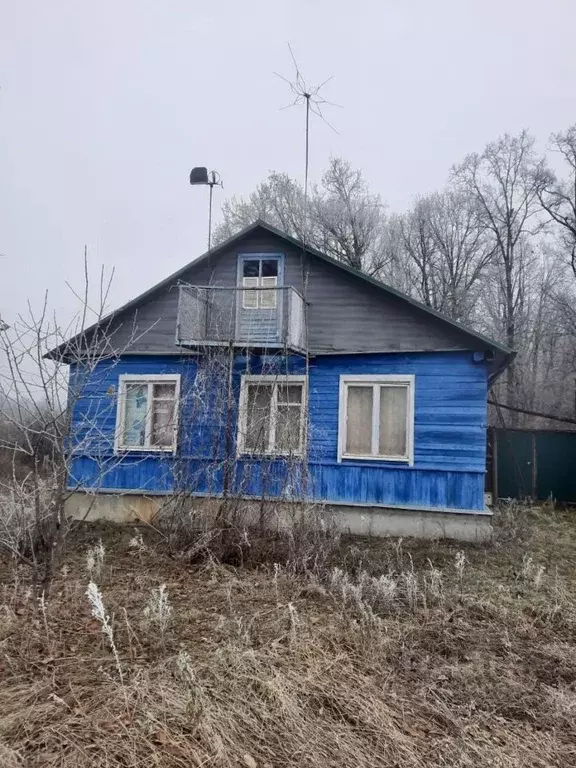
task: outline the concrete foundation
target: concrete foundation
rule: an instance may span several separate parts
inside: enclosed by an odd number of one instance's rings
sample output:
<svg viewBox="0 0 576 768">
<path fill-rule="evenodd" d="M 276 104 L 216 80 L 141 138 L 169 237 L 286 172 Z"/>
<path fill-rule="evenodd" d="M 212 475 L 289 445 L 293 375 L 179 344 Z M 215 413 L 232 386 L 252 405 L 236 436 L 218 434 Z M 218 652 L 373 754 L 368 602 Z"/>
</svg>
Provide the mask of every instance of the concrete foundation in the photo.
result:
<svg viewBox="0 0 576 768">
<path fill-rule="evenodd" d="M 447 538 L 471 542 L 488 541 L 492 537 L 491 512 L 439 509 L 375 507 L 326 504 L 322 508 L 322 516 L 329 519 L 343 532 L 365 536 L 395 536 L 426 538 Z M 147 496 L 140 493 L 96 493 L 73 492 L 66 503 L 66 514 L 72 518 L 90 521 L 107 520 L 123 523 L 144 521 L 151 522 L 169 497 L 162 495 Z M 311 515 L 310 508 L 286 502 L 265 502 L 266 508 L 265 517 L 267 526 L 278 529 L 287 528 L 301 515 Z M 190 501 L 201 514 L 199 518 L 209 525 L 221 503 L 218 498 L 195 498 Z M 251 500 L 239 500 L 239 514 L 243 523 L 248 525 L 261 519 L 262 502 Z M 316 511 L 320 505 L 314 505 Z"/>
<path fill-rule="evenodd" d="M 427 510 L 366 507 L 337 506 L 333 508 L 339 529 L 358 535 L 405 537 L 413 537 L 429 539 L 436 538 L 446 538 L 472 542 L 489 541 L 492 536 L 491 514 L 471 511 Z"/>
<path fill-rule="evenodd" d="M 83 492 L 73 492 L 66 501 L 65 506 L 66 515 L 74 519 L 88 521 L 107 520 L 122 523 L 137 522 L 142 521 L 151 522 L 156 515 L 166 496 L 145 496 L 141 494 L 125 494 L 101 493 L 91 494 Z"/>
</svg>

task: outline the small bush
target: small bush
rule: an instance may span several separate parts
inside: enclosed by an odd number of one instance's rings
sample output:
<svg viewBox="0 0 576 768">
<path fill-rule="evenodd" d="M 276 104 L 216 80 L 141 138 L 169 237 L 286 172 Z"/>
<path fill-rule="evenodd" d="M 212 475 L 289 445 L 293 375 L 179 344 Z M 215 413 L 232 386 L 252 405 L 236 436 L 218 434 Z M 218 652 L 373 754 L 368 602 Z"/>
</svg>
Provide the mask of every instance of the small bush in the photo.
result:
<svg viewBox="0 0 576 768">
<path fill-rule="evenodd" d="M 154 525 L 163 537 L 163 544 L 173 556 L 191 563 L 215 560 L 225 564 L 255 566 L 279 563 L 290 568 L 295 573 L 318 570 L 328 563 L 340 546 L 341 538 L 332 518 L 321 504 L 293 504 L 280 509 L 274 502 L 248 503 L 238 499 L 228 499 L 225 514 L 221 514 L 221 508 L 191 498 L 181 499 L 170 499 L 155 518 Z"/>
<path fill-rule="evenodd" d="M 14 555 L 29 559 L 41 556 L 49 541 L 52 517 L 52 509 L 54 489 L 49 479 L 38 479 L 35 483 L 28 476 L 21 482 L 12 481 L 8 486 L 0 487 L 0 546 L 10 551 Z"/>
</svg>

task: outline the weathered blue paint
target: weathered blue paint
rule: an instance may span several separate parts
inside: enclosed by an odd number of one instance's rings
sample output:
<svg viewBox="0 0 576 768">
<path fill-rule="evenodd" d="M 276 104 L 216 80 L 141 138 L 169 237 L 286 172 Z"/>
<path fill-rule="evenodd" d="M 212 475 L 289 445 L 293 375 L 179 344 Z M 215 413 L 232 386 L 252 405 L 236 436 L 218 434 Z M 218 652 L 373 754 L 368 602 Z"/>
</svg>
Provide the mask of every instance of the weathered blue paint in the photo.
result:
<svg viewBox="0 0 576 768">
<path fill-rule="evenodd" d="M 240 459 L 235 466 L 229 489 L 254 497 L 297 497 L 303 492 L 313 498 L 331 502 L 483 510 L 487 382 L 486 361 L 474 359 L 473 352 L 323 356 L 309 361 L 309 462 L 304 478 L 300 469 L 281 459 Z M 214 402 L 223 388 L 206 373 L 195 357 L 128 357 L 100 363 L 84 386 L 78 368 L 71 370 L 71 381 L 83 390 L 75 409 L 73 427 L 75 456 L 70 481 L 71 486 L 161 493 L 181 487 L 201 495 L 222 493 L 225 422 Z M 414 465 L 373 461 L 337 461 L 339 374 L 373 374 L 415 374 Z M 183 397 L 180 420 L 180 435 L 177 455 L 138 453 L 115 457 L 113 447 L 118 379 L 120 374 L 181 373 Z M 300 356 L 236 356 L 234 363 L 234 439 L 241 375 L 245 373 L 305 373 L 305 362 Z M 199 385 L 204 395 L 198 397 Z"/>
</svg>

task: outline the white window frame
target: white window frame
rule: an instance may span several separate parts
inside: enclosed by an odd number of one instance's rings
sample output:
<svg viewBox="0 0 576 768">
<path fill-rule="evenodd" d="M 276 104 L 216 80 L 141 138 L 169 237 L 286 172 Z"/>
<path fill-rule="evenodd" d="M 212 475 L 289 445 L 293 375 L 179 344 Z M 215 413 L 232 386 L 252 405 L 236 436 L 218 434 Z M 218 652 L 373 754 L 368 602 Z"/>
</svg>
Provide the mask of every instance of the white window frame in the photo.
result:
<svg viewBox="0 0 576 768">
<path fill-rule="evenodd" d="M 303 456 L 305 448 L 307 416 L 308 390 L 308 383 L 306 375 L 275 375 L 242 375 L 241 382 L 239 405 L 237 443 L 237 456 Z M 247 431 L 248 408 L 247 410 L 248 387 L 255 384 L 276 385 L 271 405 L 271 411 L 268 449 L 262 452 L 253 452 L 246 449 L 245 443 Z M 298 451 L 279 451 L 275 449 L 277 409 L 278 405 L 277 393 L 279 386 L 289 386 L 295 384 L 302 384 L 302 397 L 300 405 L 300 447 Z"/>
<path fill-rule="evenodd" d="M 414 419 L 415 375 L 371 375 L 340 375 L 339 402 L 338 448 L 338 462 L 345 460 L 377 461 L 382 462 L 403 462 L 413 467 L 414 461 Z M 406 454 L 395 456 L 378 454 L 380 422 L 380 396 L 379 389 L 381 385 L 390 386 L 399 386 L 407 389 Z M 372 431 L 372 451 L 371 455 L 363 454 L 351 454 L 346 452 L 348 386 L 364 386 L 373 388 Z"/>
<path fill-rule="evenodd" d="M 248 257 L 241 262 L 243 271 L 245 262 L 252 260 L 259 261 L 259 272 L 258 276 L 253 276 L 245 277 L 242 272 L 242 308 L 248 310 L 256 310 L 261 309 L 272 310 L 276 310 L 277 306 L 278 280 L 280 268 L 280 264 L 279 259 L 275 259 L 271 257 L 267 259 L 265 255 L 259 255 L 252 258 Z M 266 260 L 275 260 L 279 263 L 277 267 L 278 271 L 276 276 L 262 276 L 262 263 Z M 266 305 L 265 300 L 267 296 L 271 299 L 270 303 Z"/>
<path fill-rule="evenodd" d="M 177 449 L 177 443 L 180 395 L 180 374 L 121 374 L 119 378 L 115 440 L 115 453 L 138 452 L 175 453 Z M 175 383 L 175 408 L 172 446 L 155 446 L 150 444 L 152 432 L 152 424 L 153 410 L 152 406 L 153 394 L 153 384 Z M 148 384 L 146 424 L 145 429 L 145 441 L 143 446 L 132 446 L 123 444 L 124 435 L 126 402 L 126 392 L 127 384 Z"/>
</svg>

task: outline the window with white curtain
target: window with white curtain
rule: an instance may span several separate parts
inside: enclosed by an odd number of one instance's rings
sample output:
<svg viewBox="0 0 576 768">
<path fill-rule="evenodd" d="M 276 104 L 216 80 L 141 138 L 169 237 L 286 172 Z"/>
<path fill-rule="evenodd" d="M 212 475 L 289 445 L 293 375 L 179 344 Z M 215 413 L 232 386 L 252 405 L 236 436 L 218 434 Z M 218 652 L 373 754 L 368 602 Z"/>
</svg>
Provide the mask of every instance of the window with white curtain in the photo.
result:
<svg viewBox="0 0 576 768">
<path fill-rule="evenodd" d="M 144 375 L 121 375 L 119 381 L 116 433 L 116 451 L 138 450 L 143 451 L 172 451 L 176 450 L 178 403 L 180 383 L 180 375 L 163 374 L 150 376 Z"/>
<path fill-rule="evenodd" d="M 286 376 L 263 375 L 261 376 L 243 376 L 240 397 L 240 410 L 238 424 L 238 452 L 242 454 L 263 455 L 302 455 L 305 435 L 306 391 L 306 377 L 290 375 Z"/>
<path fill-rule="evenodd" d="M 397 376 L 387 375 L 369 376 L 340 376 L 339 433 L 339 460 L 349 458 L 413 462 L 414 404 L 414 375 Z"/>
</svg>

